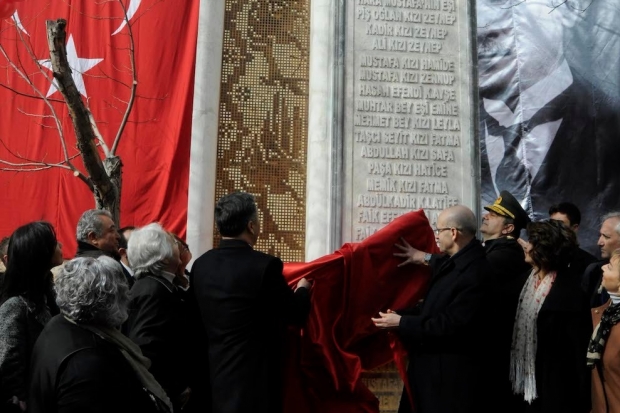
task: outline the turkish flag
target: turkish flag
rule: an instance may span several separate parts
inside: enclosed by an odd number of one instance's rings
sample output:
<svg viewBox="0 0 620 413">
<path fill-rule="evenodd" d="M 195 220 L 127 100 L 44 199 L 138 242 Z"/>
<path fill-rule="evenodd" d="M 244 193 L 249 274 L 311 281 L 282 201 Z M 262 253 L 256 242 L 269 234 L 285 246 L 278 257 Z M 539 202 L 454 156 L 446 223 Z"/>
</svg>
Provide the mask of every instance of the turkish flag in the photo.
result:
<svg viewBox="0 0 620 413">
<path fill-rule="evenodd" d="M 46 220 L 53 224 L 64 247 L 64 257 L 72 257 L 75 251 L 76 225 L 82 212 L 95 206 L 93 196 L 86 185 L 67 167 L 67 159 L 87 175 L 78 153 L 72 124 L 62 96 L 52 84 L 45 20 L 67 19 L 67 52 L 74 79 L 84 101 L 91 111 L 107 147 L 112 148 L 127 108 L 135 75 L 137 94 L 118 145 L 117 154 L 124 164 L 121 206 L 121 225 L 143 225 L 157 220 L 167 229 L 183 236 L 186 225 L 193 84 L 198 18 L 198 2 L 165 0 L 75 1 L 26 0 L 14 3 L 16 13 L 0 22 L 0 101 L 2 105 L 0 118 L 0 236 L 8 236 L 18 226 L 34 220 Z M 136 62 L 131 61 L 130 50 L 133 46 Z M 129 24 L 125 22 L 125 9 Z"/>
</svg>

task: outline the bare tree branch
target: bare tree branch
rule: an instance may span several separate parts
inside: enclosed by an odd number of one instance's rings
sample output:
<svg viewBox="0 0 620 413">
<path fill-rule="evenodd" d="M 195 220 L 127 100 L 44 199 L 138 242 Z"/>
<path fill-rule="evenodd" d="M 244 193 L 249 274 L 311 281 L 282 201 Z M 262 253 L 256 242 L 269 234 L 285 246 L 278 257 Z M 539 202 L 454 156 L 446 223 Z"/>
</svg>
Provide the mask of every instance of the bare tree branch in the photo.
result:
<svg viewBox="0 0 620 413">
<path fill-rule="evenodd" d="M 72 73 L 67 59 L 66 46 L 66 20 L 61 19 L 54 21 L 46 21 L 48 43 L 54 76 L 57 81 L 58 90 L 62 93 L 69 109 L 69 113 L 72 119 L 78 147 L 84 163 L 94 187 L 95 199 L 113 214 L 115 223 L 119 220 L 119 212 L 118 203 L 120 196 L 118 188 L 113 184 L 104 164 L 99 156 L 95 142 L 96 136 L 90 118 L 90 113 L 84 103 L 72 77 Z"/>
<path fill-rule="evenodd" d="M 4 84 L 0 83 L 0 87 L 4 88 L 11 91 L 12 92 L 17 95 L 25 97 L 34 99 L 45 100 L 45 98 L 40 97 L 42 96 L 31 95 L 21 92 Z M 56 99 L 47 99 L 51 102 L 62 103 L 64 103 L 64 101 Z"/>
<path fill-rule="evenodd" d="M 124 4 L 119 0 L 118 2 L 121 6 L 123 10 L 129 36 L 129 55 L 131 64 L 132 84 L 129 102 L 127 104 L 126 110 L 118 130 L 112 146 L 112 154 L 115 154 L 119 144 L 128 119 L 135 101 L 138 82 L 135 63 L 135 49 L 134 38 L 132 29 L 132 25 L 130 25 L 128 20 L 127 11 Z"/>
</svg>

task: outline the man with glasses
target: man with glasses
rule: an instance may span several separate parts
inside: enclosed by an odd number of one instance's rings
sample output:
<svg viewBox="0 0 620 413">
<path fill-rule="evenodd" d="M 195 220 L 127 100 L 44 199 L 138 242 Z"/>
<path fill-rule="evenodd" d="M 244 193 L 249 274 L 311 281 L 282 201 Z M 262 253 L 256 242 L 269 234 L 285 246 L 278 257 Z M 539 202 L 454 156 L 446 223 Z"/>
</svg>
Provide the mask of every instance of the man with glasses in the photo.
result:
<svg viewBox="0 0 620 413">
<path fill-rule="evenodd" d="M 483 309 L 491 281 L 491 271 L 485 257 L 485 250 L 476 238 L 477 221 L 473 212 L 465 206 L 455 206 L 442 211 L 438 218 L 434 236 L 442 255 L 432 255 L 415 249 L 405 242 L 398 247 L 404 252 L 394 254 L 407 259 L 402 264 L 430 265 L 432 272 L 430 286 L 424 302 L 411 310 L 381 313 L 373 321 L 377 327 L 395 329 L 407 347 L 410 359 L 408 377 L 412 392 L 414 407 L 408 393 L 404 391 L 399 412 L 415 412 L 424 413 L 479 412 L 482 395 L 480 362 L 489 345 L 483 333 Z"/>
</svg>

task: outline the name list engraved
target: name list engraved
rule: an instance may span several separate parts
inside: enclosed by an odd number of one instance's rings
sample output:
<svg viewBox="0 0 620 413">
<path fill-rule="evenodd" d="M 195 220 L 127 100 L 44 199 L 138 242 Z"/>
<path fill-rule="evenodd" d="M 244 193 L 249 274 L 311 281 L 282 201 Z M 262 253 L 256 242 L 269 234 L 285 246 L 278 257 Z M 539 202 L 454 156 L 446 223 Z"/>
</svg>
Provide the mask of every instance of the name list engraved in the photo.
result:
<svg viewBox="0 0 620 413">
<path fill-rule="evenodd" d="M 434 225 L 440 210 L 459 204 L 460 188 L 455 187 L 460 169 L 463 143 L 460 106 L 458 28 L 455 0 L 355 0 L 355 36 L 357 48 L 354 60 L 353 97 L 353 159 L 355 171 L 355 183 L 353 187 L 353 241 L 361 241 L 397 217 L 412 210 L 423 208 Z"/>
</svg>

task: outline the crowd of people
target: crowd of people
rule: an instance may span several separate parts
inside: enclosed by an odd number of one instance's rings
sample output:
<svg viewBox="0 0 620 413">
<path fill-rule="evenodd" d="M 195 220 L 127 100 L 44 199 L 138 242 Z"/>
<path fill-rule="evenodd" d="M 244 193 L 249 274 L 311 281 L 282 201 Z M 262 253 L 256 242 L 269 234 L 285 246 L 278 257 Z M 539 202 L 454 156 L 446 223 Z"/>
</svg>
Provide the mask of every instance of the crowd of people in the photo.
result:
<svg viewBox="0 0 620 413">
<path fill-rule="evenodd" d="M 283 264 L 279 258 L 254 250 L 260 228 L 256 203 L 250 194 L 239 192 L 221 197 L 215 208 L 216 225 L 222 238 L 219 245 L 195 260 L 190 273 L 185 269 L 193 257 L 185 241 L 156 224 L 117 229 L 110 214 L 102 210 L 86 210 L 77 225 L 78 250 L 74 259 L 63 263 L 62 246 L 49 222 L 34 222 L 21 226 L 0 243 L 0 258 L 5 265 L 0 292 L 0 411 L 37 412 L 281 412 L 283 400 L 283 337 L 287 326 L 304 326 L 310 310 L 312 283 L 302 278 L 292 290 L 282 276 Z M 434 230 L 440 254 L 417 250 L 404 241 L 391 247 L 404 265 L 429 265 L 432 275 L 425 297 L 414 308 L 387 310 L 371 320 L 377 328 L 393 330 L 407 347 L 409 359 L 408 380 L 411 391 L 403 390 L 400 413 L 500 412 L 620 412 L 620 329 L 614 328 L 620 319 L 620 212 L 602 216 L 599 242 L 601 261 L 578 247 L 579 209 L 570 202 L 552 206 L 548 219 L 532 222 L 512 194 L 502 190 L 501 196 L 489 206 L 480 226 L 474 212 L 462 205 L 441 211 Z M 53 277 L 51 269 L 60 265 L 62 269 Z"/>
</svg>

